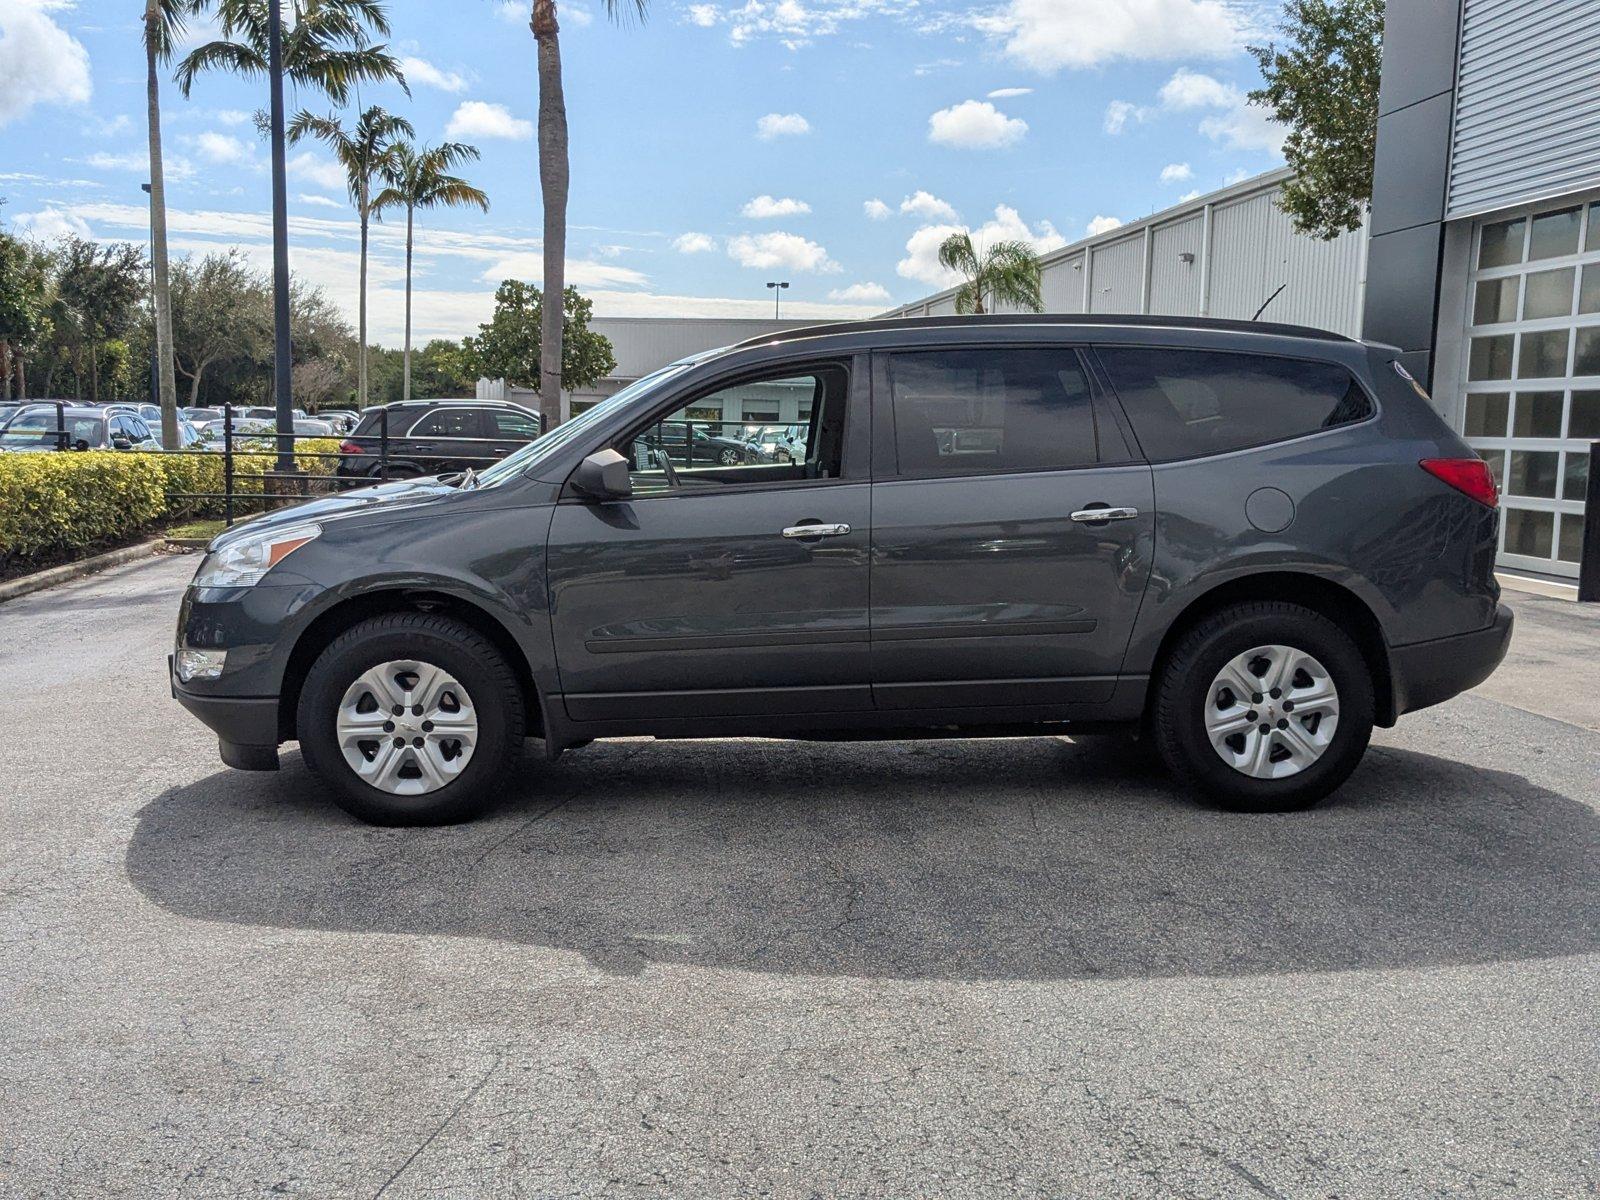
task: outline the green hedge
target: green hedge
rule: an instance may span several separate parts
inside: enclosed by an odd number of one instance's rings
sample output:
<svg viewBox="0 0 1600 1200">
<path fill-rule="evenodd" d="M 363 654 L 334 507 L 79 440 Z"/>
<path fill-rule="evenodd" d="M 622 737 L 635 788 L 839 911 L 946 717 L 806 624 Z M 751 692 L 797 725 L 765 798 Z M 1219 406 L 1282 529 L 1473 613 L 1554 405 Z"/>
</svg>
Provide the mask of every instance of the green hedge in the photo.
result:
<svg viewBox="0 0 1600 1200">
<path fill-rule="evenodd" d="M 176 454 L 86 451 L 0 453 L 0 562 L 85 551 L 180 518 L 221 515 L 224 511 L 222 454 Z M 235 453 L 236 516 L 262 509 L 263 474 L 271 469 L 275 458 L 271 452 Z M 302 472 L 330 475 L 337 462 L 337 440 L 318 439 L 297 445 L 296 460 Z M 219 493 L 215 499 L 169 498 L 169 493 Z M 311 491 L 328 491 L 327 483 L 312 483 Z"/>
</svg>

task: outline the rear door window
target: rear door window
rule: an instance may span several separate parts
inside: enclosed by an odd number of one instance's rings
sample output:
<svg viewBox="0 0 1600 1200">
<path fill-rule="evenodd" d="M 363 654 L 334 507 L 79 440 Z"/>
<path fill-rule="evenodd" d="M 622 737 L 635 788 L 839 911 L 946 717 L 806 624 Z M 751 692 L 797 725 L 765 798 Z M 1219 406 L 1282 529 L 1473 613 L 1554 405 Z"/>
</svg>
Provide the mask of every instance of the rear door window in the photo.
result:
<svg viewBox="0 0 1600 1200">
<path fill-rule="evenodd" d="M 1290 439 L 1366 419 L 1375 411 L 1369 398 L 1346 368 L 1330 363 L 1218 351 L 1102 346 L 1096 351 L 1148 458 L 1155 462 L 1209 455 Z"/>
<path fill-rule="evenodd" d="M 411 431 L 410 436 L 417 437 L 467 438 L 482 438 L 479 409 L 440 409 L 424 416 Z"/>
<path fill-rule="evenodd" d="M 915 477 L 1054 470 L 1093 465 L 1101 460 L 1101 437 L 1089 383 L 1077 354 L 1069 348 L 1018 348 L 892 353 L 887 363 L 894 422 L 894 445 L 899 475 Z"/>
<path fill-rule="evenodd" d="M 490 415 L 494 425 L 497 437 L 515 439 L 521 441 L 531 440 L 539 436 L 539 429 L 535 418 L 529 415 L 509 410 L 494 410 Z"/>
</svg>

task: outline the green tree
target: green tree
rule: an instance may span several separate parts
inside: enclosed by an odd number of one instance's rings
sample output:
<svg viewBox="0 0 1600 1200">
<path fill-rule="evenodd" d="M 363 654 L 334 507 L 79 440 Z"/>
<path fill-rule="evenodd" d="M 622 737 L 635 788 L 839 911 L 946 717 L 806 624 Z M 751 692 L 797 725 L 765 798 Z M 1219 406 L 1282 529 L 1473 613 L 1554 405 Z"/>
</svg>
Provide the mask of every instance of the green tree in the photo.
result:
<svg viewBox="0 0 1600 1200">
<path fill-rule="evenodd" d="M 373 189 L 374 178 L 394 167 L 400 138 L 413 136 L 414 130 L 408 120 L 371 105 L 360 114 L 354 126 L 347 131 L 335 116 L 318 117 L 302 110 L 290 124 L 286 135 L 292 144 L 310 135 L 327 144 L 346 173 L 349 194 L 358 214 L 360 233 L 358 315 L 358 407 L 365 408 L 369 401 L 367 363 L 367 286 L 370 221 L 378 214 Z"/>
<path fill-rule="evenodd" d="M 1041 271 L 1038 256 L 1028 244 L 1020 241 L 999 241 L 979 252 L 966 231 L 950 234 L 939 247 L 938 260 L 946 269 L 960 273 L 965 278 L 954 297 L 957 314 L 984 314 L 1000 304 L 1029 312 L 1042 312 Z"/>
<path fill-rule="evenodd" d="M 543 208 L 543 292 L 566 295 L 565 268 L 568 196 L 570 187 L 568 129 L 562 77 L 557 0 L 532 0 L 530 27 L 536 41 L 538 89 L 538 139 L 540 183 Z M 560 422 L 559 382 L 564 379 L 568 360 L 563 344 L 564 317 L 552 308 L 542 328 L 541 409 L 547 431 Z M 622 13 L 632 13 L 644 20 L 649 0 L 605 0 L 606 12 L 614 21 Z"/>
<path fill-rule="evenodd" d="M 1360 227 L 1371 199 L 1384 23 L 1384 0 L 1288 0 L 1280 30 L 1284 43 L 1251 48 L 1266 84 L 1251 93 L 1249 99 L 1289 129 L 1283 154 L 1295 174 L 1283 187 L 1279 203 L 1299 231 L 1326 240 Z"/>
<path fill-rule="evenodd" d="M 140 302 L 145 294 L 146 265 L 142 249 L 128 242 L 101 246 L 76 236 L 67 238 L 62 247 L 57 285 L 60 301 L 73 316 L 82 354 L 88 358 L 91 402 L 100 402 L 100 361 L 105 342 L 122 337 L 138 319 Z"/>
<path fill-rule="evenodd" d="M 539 390 L 544 381 L 541 346 L 546 315 L 540 288 L 519 280 L 504 280 L 497 289 L 494 316 L 470 342 L 483 375 L 493 378 L 505 378 L 510 384 Z M 599 381 L 616 366 L 609 339 L 588 329 L 593 304 L 569 286 L 563 297 L 560 387 L 567 391 Z M 541 411 L 549 411 L 549 398 L 541 391 Z M 554 400 L 559 411 L 559 394 Z"/>
<path fill-rule="evenodd" d="M 388 185 L 374 200 L 374 208 L 380 212 L 394 208 L 404 208 L 406 215 L 405 263 L 405 298 L 402 399 L 409 400 L 411 395 L 412 278 L 415 213 L 417 209 L 476 206 L 486 213 L 490 205 L 486 193 L 450 171 L 460 163 L 480 158 L 478 148 L 462 143 L 445 143 L 436 147 L 418 149 L 407 142 L 397 146 L 384 172 Z"/>
<path fill-rule="evenodd" d="M 26 397 L 26 374 L 24 364 L 29 351 L 44 330 L 46 301 L 44 281 L 26 244 L 8 234 L 0 232 L 0 399 L 10 399 L 14 393 L 18 398 Z"/>
<path fill-rule="evenodd" d="M 415 393 L 425 398 L 463 398 L 475 395 L 476 383 L 483 373 L 474 339 L 469 338 L 459 342 L 442 339 L 431 340 L 415 354 L 413 364 Z"/>
<path fill-rule="evenodd" d="M 199 404 L 202 383 L 208 371 L 234 363 L 251 363 L 269 357 L 272 334 L 271 298 L 269 281 L 250 271 L 239 250 L 180 260 L 171 272 L 176 372 L 189 381 L 187 405 Z"/>
</svg>

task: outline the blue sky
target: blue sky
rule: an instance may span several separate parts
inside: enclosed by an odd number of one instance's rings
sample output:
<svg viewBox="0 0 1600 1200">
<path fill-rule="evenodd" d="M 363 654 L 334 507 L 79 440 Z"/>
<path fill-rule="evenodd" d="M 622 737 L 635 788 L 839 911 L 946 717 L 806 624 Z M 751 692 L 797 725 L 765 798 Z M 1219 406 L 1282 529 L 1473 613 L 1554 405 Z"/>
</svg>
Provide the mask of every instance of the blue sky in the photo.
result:
<svg viewBox="0 0 1600 1200">
<path fill-rule="evenodd" d="M 611 23 L 596 0 L 561 4 L 572 161 L 568 275 L 606 315 L 769 315 L 768 279 L 786 279 L 785 316 L 861 316 L 945 287 L 933 251 L 949 228 L 966 225 L 986 237 L 1027 237 L 1044 250 L 1280 164 L 1280 133 L 1242 100 L 1259 76 L 1242 46 L 1267 34 L 1280 8 L 1267 0 L 1001 0 L 976 6 L 929 0 L 654 0 L 647 23 Z M 492 211 L 427 214 L 418 236 L 416 336 L 463 336 L 488 316 L 500 277 L 540 278 L 534 54 L 525 5 L 488 0 L 392 0 L 393 50 L 405 60 L 412 92 L 371 88 L 362 98 L 408 116 L 422 141 L 468 140 L 484 153 L 469 175 L 491 195 Z M 0 0 L 0 220 L 41 237 L 68 230 L 107 240 L 146 238 L 143 64 L 136 3 L 108 0 Z M 203 253 L 238 244 L 261 266 L 270 262 L 266 152 L 248 116 L 265 102 L 264 85 L 211 75 L 185 101 L 173 85 L 163 90 L 171 237 L 175 253 Z M 294 271 L 327 289 L 355 317 L 356 227 L 331 159 L 310 145 L 291 150 L 291 249 Z M 399 344 L 404 280 L 399 227 L 376 231 L 370 297 L 373 340 Z M 190 41 L 215 35 L 201 24 Z"/>
</svg>

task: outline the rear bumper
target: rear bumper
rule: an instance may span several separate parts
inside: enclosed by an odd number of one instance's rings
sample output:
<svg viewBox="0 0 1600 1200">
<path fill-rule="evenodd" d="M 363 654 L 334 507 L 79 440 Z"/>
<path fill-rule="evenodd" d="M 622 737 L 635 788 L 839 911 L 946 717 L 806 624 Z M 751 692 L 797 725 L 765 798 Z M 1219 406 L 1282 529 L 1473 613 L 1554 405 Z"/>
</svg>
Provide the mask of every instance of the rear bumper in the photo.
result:
<svg viewBox="0 0 1600 1200">
<path fill-rule="evenodd" d="M 276 770 L 278 766 L 278 700 L 274 697 L 221 697 L 196 695 L 178 685 L 169 655 L 169 678 L 174 699 L 218 735 L 220 756 L 227 766 L 249 770 Z"/>
<path fill-rule="evenodd" d="M 1391 649 L 1391 662 L 1396 716 L 1438 704 L 1474 687 L 1489 677 L 1505 658 L 1512 636 L 1514 620 L 1512 611 L 1503 604 L 1498 606 L 1493 624 L 1479 631 Z"/>
</svg>

